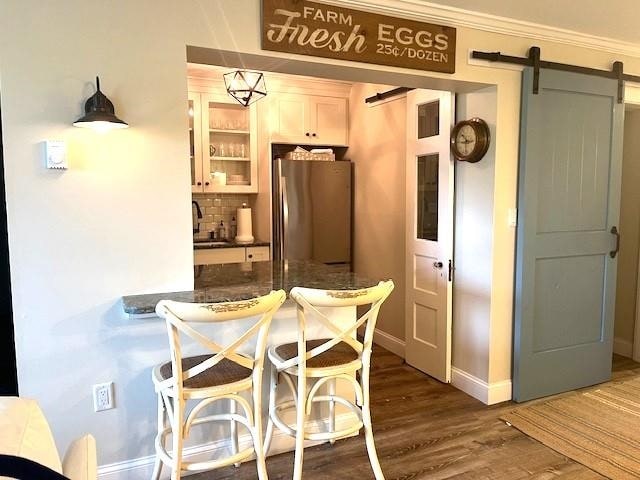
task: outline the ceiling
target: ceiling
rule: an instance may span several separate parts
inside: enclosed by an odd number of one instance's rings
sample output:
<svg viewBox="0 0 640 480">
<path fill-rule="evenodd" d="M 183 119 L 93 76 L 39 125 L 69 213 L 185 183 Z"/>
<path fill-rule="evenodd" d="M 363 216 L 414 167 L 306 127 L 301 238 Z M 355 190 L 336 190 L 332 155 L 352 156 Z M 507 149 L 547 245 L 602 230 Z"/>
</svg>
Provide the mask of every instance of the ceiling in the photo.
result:
<svg viewBox="0 0 640 480">
<path fill-rule="evenodd" d="M 631 43 L 640 44 L 640 6 L 638 0 L 481 0 L 432 0 L 428 3 L 444 5 L 482 13 L 565 29 L 601 37 L 605 37 Z"/>
</svg>

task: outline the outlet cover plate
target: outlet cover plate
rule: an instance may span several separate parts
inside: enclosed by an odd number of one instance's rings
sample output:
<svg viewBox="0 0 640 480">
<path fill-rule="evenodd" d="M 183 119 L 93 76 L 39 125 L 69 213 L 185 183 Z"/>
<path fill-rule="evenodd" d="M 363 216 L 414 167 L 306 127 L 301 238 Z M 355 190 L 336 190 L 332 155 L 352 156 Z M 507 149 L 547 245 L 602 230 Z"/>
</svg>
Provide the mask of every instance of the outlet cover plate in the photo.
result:
<svg viewBox="0 0 640 480">
<path fill-rule="evenodd" d="M 94 411 L 98 412 L 115 408 L 114 407 L 114 397 L 113 382 L 106 382 L 108 383 L 97 384 L 93 385 L 93 393 Z"/>
</svg>

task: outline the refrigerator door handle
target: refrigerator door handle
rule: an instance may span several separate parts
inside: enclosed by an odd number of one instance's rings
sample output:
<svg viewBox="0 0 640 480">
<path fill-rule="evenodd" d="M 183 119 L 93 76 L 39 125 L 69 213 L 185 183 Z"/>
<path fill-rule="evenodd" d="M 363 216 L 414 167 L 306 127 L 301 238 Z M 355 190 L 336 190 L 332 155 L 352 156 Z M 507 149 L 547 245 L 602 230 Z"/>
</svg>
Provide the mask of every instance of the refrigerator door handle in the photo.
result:
<svg viewBox="0 0 640 480">
<path fill-rule="evenodd" d="M 283 221 L 281 223 L 280 242 L 281 256 L 281 260 L 285 260 L 287 257 L 286 242 L 286 238 L 289 227 L 289 211 L 287 191 L 286 182 L 286 178 L 283 176 L 280 177 L 281 192 L 281 196 Z"/>
</svg>

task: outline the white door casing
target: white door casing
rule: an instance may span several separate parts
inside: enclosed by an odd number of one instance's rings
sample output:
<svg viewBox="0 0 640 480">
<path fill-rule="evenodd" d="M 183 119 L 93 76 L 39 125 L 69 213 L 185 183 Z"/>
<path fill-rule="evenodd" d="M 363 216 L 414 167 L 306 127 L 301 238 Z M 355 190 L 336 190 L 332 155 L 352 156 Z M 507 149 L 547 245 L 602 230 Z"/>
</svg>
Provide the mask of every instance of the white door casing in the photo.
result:
<svg viewBox="0 0 640 480">
<path fill-rule="evenodd" d="M 455 94 L 448 92 L 415 89 L 407 93 L 407 138 L 406 203 L 407 222 L 406 237 L 406 320 L 405 324 L 406 344 L 406 363 L 443 382 L 450 383 L 451 373 L 452 284 L 451 271 L 453 259 L 454 167 L 449 145 L 450 133 L 454 122 Z"/>
<path fill-rule="evenodd" d="M 640 280 L 637 284 L 636 297 L 636 305 L 634 322 L 634 332 L 632 356 L 633 360 L 640 363 Z M 634 109 L 640 107 L 640 85 L 628 83 L 625 84 L 625 92 L 624 96 L 625 100 L 625 107 L 628 105 L 634 105 Z M 636 267 L 640 275 L 640 256 Z"/>
</svg>

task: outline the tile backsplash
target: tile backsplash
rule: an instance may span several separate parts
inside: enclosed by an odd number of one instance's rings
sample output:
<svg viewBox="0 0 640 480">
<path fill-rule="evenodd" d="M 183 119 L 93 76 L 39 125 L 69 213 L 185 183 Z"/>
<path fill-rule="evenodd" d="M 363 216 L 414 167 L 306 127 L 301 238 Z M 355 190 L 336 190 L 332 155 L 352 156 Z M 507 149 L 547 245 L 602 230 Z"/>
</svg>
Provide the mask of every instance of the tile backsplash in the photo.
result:
<svg viewBox="0 0 640 480">
<path fill-rule="evenodd" d="M 198 203 L 202 212 L 203 218 L 197 220 L 195 205 L 192 209 L 194 225 L 195 230 L 196 221 L 200 222 L 199 233 L 194 234 L 194 239 L 208 239 L 210 233 L 213 229 L 218 227 L 221 220 L 229 228 L 232 217 L 236 217 L 236 209 L 242 207 L 243 202 L 249 206 L 249 196 L 244 194 L 193 194 L 192 199 Z"/>
</svg>

